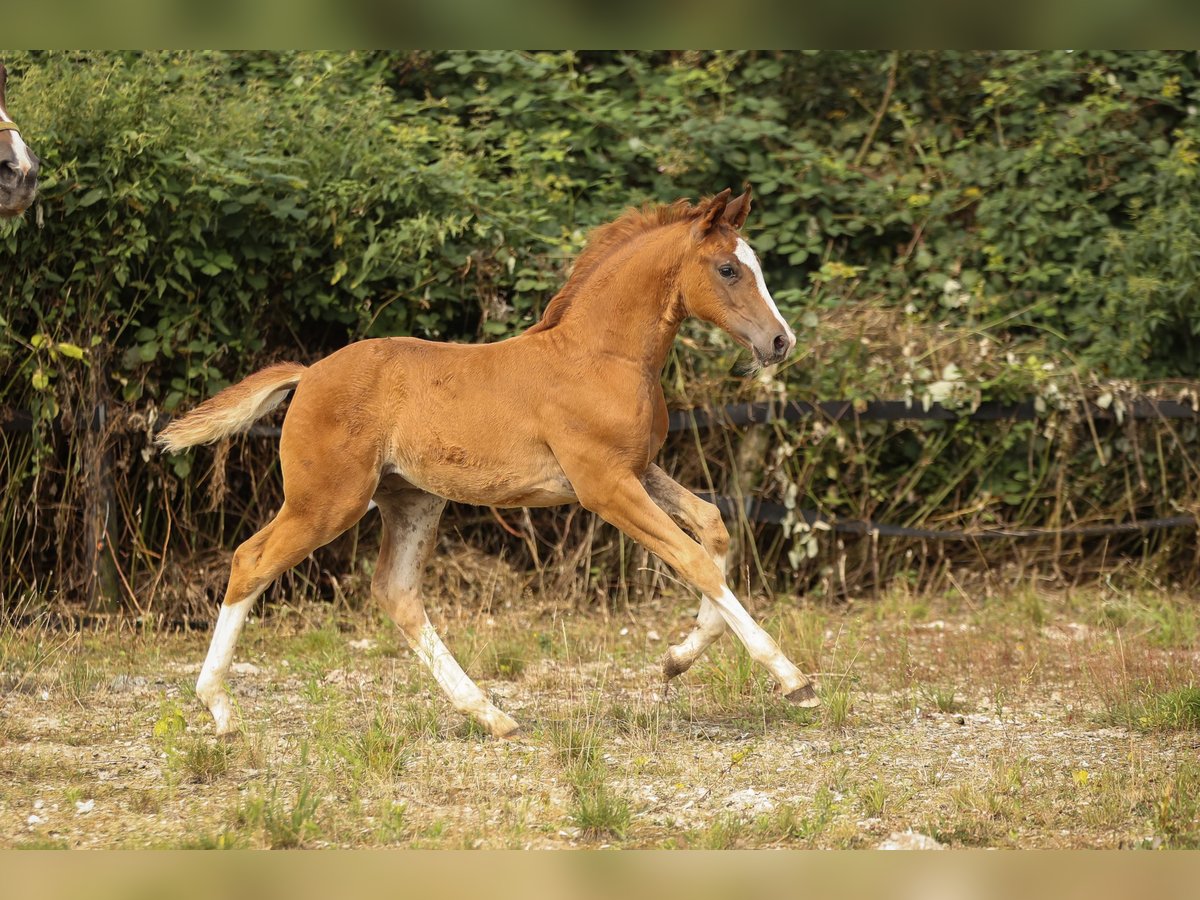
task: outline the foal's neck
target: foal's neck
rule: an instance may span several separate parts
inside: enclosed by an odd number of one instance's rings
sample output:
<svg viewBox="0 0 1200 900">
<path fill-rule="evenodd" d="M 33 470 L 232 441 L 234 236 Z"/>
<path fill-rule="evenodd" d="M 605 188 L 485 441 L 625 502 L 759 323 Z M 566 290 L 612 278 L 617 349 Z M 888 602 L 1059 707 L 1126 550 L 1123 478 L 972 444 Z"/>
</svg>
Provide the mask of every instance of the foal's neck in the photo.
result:
<svg viewBox="0 0 1200 900">
<path fill-rule="evenodd" d="M 558 327 L 561 334 L 573 343 L 609 357 L 619 357 L 638 363 L 656 376 L 662 369 L 685 314 L 678 277 L 682 261 L 675 237 L 668 228 L 660 228 L 625 247 L 619 249 L 582 285 Z"/>
</svg>

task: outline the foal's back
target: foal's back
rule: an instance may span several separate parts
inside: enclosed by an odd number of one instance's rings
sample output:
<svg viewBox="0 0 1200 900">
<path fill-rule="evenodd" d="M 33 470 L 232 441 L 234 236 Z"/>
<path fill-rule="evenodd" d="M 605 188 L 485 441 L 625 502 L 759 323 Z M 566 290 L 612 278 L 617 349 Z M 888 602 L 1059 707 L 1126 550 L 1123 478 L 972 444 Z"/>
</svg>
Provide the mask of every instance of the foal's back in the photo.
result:
<svg viewBox="0 0 1200 900">
<path fill-rule="evenodd" d="M 382 477 L 390 488 L 414 487 L 460 502 L 497 506 L 535 506 L 569 502 L 575 498 L 547 444 L 541 414 L 558 386 L 553 363 L 544 358 L 546 338 L 531 335 L 493 344 L 479 345 L 440 343 L 406 337 L 365 340 L 346 347 L 310 367 L 296 389 L 284 424 L 281 451 L 286 487 L 298 481 L 363 480 Z"/>
</svg>

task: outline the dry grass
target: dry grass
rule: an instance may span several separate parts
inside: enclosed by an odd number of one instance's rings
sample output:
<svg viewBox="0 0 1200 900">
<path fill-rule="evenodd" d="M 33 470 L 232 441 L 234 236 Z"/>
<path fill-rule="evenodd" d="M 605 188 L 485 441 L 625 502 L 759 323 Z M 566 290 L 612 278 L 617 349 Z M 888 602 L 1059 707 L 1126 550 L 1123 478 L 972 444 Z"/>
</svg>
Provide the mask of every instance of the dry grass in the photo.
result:
<svg viewBox="0 0 1200 900">
<path fill-rule="evenodd" d="M 232 682 L 244 729 L 233 744 L 218 743 L 190 688 L 208 635 L 118 631 L 64 633 L 39 624 L 0 632 L 0 845 L 138 847 L 871 847 L 892 832 L 916 829 L 957 847 L 1200 847 L 1200 766 L 1194 761 L 1200 720 L 1196 617 L 1187 598 L 1095 591 L 1065 596 L 1021 590 L 1004 600 L 974 605 L 962 597 L 914 597 L 901 592 L 847 606 L 758 609 L 786 650 L 820 676 L 821 709 L 792 708 L 728 636 L 662 699 L 658 662 L 666 646 L 690 628 L 688 597 L 615 619 L 550 608 L 527 609 L 500 594 L 488 612 L 448 606 L 436 614 L 453 647 L 488 692 L 526 727 L 518 742 L 495 742 L 455 714 L 387 623 L 375 616 L 313 607 L 283 610 L 245 632 Z"/>
</svg>

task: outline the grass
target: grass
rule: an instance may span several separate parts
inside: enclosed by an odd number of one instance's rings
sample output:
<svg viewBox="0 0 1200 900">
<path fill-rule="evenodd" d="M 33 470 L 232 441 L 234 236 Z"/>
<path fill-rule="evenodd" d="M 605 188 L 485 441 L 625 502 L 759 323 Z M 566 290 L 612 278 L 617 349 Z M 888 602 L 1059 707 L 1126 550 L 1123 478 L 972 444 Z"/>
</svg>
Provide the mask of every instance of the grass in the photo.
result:
<svg viewBox="0 0 1200 900">
<path fill-rule="evenodd" d="M 302 783 L 293 799 L 289 801 L 280 794 L 278 783 L 272 782 L 268 790 L 260 786 L 235 809 L 230 826 L 257 838 L 263 847 L 275 849 L 301 848 L 308 840 L 316 835 L 319 829 L 315 819 L 319 801 L 309 783 Z"/>
<path fill-rule="evenodd" d="M 1152 820 L 1156 837 L 1163 846 L 1174 849 L 1200 849 L 1200 764 L 1190 760 L 1177 770 L 1162 788 L 1153 805 Z"/>
<path fill-rule="evenodd" d="M 948 714 L 960 712 L 965 708 L 959 700 L 956 689 L 952 686 L 924 686 L 919 690 L 924 703 L 939 712 Z"/>
<path fill-rule="evenodd" d="M 575 763 L 568 769 L 567 778 L 572 790 L 572 801 L 569 814 L 569 822 L 578 828 L 583 836 L 590 839 L 622 839 L 628 834 L 631 826 L 632 814 L 629 801 L 612 786 L 608 769 L 604 764 L 588 764 L 581 761 Z"/>
<path fill-rule="evenodd" d="M 349 735 L 337 743 L 337 753 L 349 764 L 354 778 L 359 779 L 368 774 L 389 778 L 394 778 L 403 772 L 410 754 L 409 740 L 394 716 L 389 715 L 377 710 L 366 729 L 359 733 Z"/>
<path fill-rule="evenodd" d="M 200 784 L 212 783 L 225 775 L 229 770 L 232 751 L 228 744 L 212 741 L 197 735 L 187 741 L 179 755 L 180 763 L 192 782 Z"/>
<path fill-rule="evenodd" d="M 57 633 L 45 626 L 0 630 L 0 684 L 6 711 L 0 722 L 0 846 L 350 847 L 872 847 L 892 832 L 916 828 L 952 846 L 1015 847 L 1155 846 L 1200 848 L 1200 769 L 1186 736 L 1200 728 L 1200 689 L 1195 686 L 1190 619 L 1181 600 L 1112 592 L 1059 596 L 1022 589 L 973 607 L 959 591 L 944 599 L 891 591 L 880 601 L 782 611 L 768 625 L 789 655 L 817 676 L 822 707 L 802 710 L 776 695 L 772 679 L 727 635 L 661 700 L 658 661 L 666 643 L 691 625 L 672 608 L 632 610 L 639 619 L 625 638 L 610 618 L 554 610 L 443 614 L 448 641 L 457 636 L 464 666 L 524 727 L 516 742 L 497 741 L 454 711 L 411 654 L 375 651 L 397 645 L 389 623 L 316 609 L 251 624 L 235 659 L 255 662 L 261 672 L 229 679 L 243 729 L 231 743 L 217 741 L 189 687 L 209 636 L 149 632 L 132 642 L 118 631 Z M 770 799 L 770 809 L 744 810 L 729 798 L 748 790 Z M 968 708 L 982 713 L 960 722 L 951 716 Z M 651 628 L 665 637 L 656 644 L 643 637 Z"/>
<path fill-rule="evenodd" d="M 822 709 L 824 713 L 824 721 L 828 728 L 843 729 L 849 724 L 852 707 L 852 701 L 849 691 L 844 689 L 834 689 L 825 694 L 822 698 Z"/>
<path fill-rule="evenodd" d="M 1143 685 L 1134 692 L 1133 696 L 1115 701 L 1101 718 L 1105 722 L 1126 727 L 1147 733 L 1154 732 L 1191 731 L 1200 729 L 1200 689 L 1192 686 L 1158 691 L 1149 685 Z"/>
<path fill-rule="evenodd" d="M 884 813 L 889 804 L 890 793 L 886 784 L 882 779 L 876 778 L 860 787 L 857 793 L 857 798 L 864 815 L 873 818 L 881 817 Z"/>
<path fill-rule="evenodd" d="M 749 825 L 740 817 L 732 813 L 723 812 L 715 815 L 710 823 L 689 833 L 687 837 L 688 846 L 695 849 L 712 850 L 724 850 L 737 848 L 750 831 Z"/>
<path fill-rule="evenodd" d="M 1093 615 L 1093 622 L 1100 627 L 1120 629 L 1127 633 L 1140 636 L 1154 646 L 1166 649 L 1182 649 L 1195 648 L 1200 641 L 1200 616 L 1192 598 L 1175 596 L 1161 591 L 1151 592 L 1146 591 L 1126 592 L 1113 591 L 1100 602 Z"/>
<path fill-rule="evenodd" d="M 600 740 L 598 723 L 588 718 L 570 717 L 564 720 L 552 721 L 547 728 L 547 735 L 555 754 L 562 765 L 566 767 L 579 766 L 590 767 L 600 763 Z"/>
</svg>

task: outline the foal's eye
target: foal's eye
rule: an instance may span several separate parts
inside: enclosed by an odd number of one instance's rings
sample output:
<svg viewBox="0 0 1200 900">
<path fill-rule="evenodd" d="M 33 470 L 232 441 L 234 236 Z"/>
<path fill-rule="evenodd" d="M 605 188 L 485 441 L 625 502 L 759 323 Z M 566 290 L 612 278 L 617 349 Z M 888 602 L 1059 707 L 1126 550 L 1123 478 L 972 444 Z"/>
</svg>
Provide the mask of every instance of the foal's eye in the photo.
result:
<svg viewBox="0 0 1200 900">
<path fill-rule="evenodd" d="M 736 271 L 733 266 L 727 264 L 719 266 L 718 271 L 721 276 L 725 278 L 731 278 L 735 275 Z"/>
</svg>

